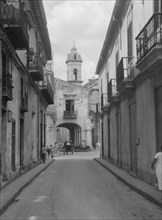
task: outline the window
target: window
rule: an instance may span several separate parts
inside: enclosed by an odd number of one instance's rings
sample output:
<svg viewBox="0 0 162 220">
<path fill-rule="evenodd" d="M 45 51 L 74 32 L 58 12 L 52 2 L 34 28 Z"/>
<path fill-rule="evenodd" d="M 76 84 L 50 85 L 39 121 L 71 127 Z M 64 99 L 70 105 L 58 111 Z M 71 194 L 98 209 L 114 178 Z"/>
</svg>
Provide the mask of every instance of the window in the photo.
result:
<svg viewBox="0 0 162 220">
<path fill-rule="evenodd" d="M 131 8 L 127 18 L 127 49 L 128 47 L 127 51 L 128 57 L 133 57 L 133 34 L 132 19 L 132 13 L 133 15 L 132 10 L 132 8 Z M 128 62 L 132 60 L 130 59 L 129 59 Z"/>
<path fill-rule="evenodd" d="M 27 83 L 25 79 L 21 78 L 21 100 L 22 104 L 21 102 L 22 105 L 27 107 L 28 105 L 28 87 Z"/>
<path fill-rule="evenodd" d="M 74 100 L 66 100 L 66 111 L 70 112 L 74 112 Z"/>
<path fill-rule="evenodd" d="M 74 54 L 74 60 L 76 60 L 76 54 Z"/>
<path fill-rule="evenodd" d="M 73 74 L 73 80 L 77 80 L 77 69 L 74 69 Z"/>
<path fill-rule="evenodd" d="M 154 12 L 162 12 L 162 1 L 160 0 L 154 0 Z"/>
<path fill-rule="evenodd" d="M 119 42 L 117 41 L 115 50 L 116 50 L 115 61 L 116 69 L 119 63 Z"/>
</svg>

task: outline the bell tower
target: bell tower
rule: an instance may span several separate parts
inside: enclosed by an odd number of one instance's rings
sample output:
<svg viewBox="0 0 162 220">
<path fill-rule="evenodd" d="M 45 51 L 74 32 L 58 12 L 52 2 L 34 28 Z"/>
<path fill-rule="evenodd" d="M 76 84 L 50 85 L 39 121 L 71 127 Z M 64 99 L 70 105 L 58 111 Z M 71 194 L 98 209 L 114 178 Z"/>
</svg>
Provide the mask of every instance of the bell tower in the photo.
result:
<svg viewBox="0 0 162 220">
<path fill-rule="evenodd" d="M 82 84 L 82 77 L 81 66 L 82 60 L 80 54 L 78 54 L 77 50 L 74 44 L 74 40 L 73 42 L 73 46 L 70 53 L 68 54 L 66 62 L 67 66 L 67 81 L 69 81 L 75 84 Z"/>
</svg>

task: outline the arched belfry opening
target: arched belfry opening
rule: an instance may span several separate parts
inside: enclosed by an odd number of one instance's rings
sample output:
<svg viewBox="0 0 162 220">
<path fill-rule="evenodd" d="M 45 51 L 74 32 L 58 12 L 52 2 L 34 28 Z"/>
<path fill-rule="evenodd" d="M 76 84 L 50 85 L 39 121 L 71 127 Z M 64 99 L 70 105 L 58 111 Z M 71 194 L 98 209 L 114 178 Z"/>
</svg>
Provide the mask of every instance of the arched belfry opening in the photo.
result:
<svg viewBox="0 0 162 220">
<path fill-rule="evenodd" d="M 76 80 L 77 80 L 78 69 L 77 71 L 76 67 L 73 71 L 73 79 Z"/>
</svg>

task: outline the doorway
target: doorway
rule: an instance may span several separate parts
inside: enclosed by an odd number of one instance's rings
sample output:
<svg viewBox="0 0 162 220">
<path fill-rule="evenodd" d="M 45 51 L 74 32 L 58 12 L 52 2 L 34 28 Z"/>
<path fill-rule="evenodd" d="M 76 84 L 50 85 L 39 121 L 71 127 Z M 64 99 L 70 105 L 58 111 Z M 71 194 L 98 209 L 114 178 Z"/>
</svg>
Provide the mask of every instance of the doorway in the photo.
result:
<svg viewBox="0 0 162 220">
<path fill-rule="evenodd" d="M 20 119 L 20 166 L 21 168 L 24 164 L 23 165 L 24 157 L 24 119 Z"/>
<path fill-rule="evenodd" d="M 135 175 L 137 175 L 137 155 L 136 138 L 136 107 L 135 103 L 136 102 L 132 103 L 129 107 L 130 124 L 130 171 Z"/>
<path fill-rule="evenodd" d="M 16 142 L 15 144 L 16 140 L 16 124 L 15 120 L 12 120 L 12 138 L 11 153 L 11 167 L 12 171 L 15 171 L 16 169 L 15 163 L 16 161 L 16 153 L 15 148 Z"/>
<path fill-rule="evenodd" d="M 160 147 L 162 144 L 162 134 L 161 136 L 162 130 L 162 86 L 161 86 L 155 89 L 155 106 L 156 122 L 156 144 L 157 148 L 156 146 L 156 151 L 158 152 L 160 151 Z"/>
</svg>

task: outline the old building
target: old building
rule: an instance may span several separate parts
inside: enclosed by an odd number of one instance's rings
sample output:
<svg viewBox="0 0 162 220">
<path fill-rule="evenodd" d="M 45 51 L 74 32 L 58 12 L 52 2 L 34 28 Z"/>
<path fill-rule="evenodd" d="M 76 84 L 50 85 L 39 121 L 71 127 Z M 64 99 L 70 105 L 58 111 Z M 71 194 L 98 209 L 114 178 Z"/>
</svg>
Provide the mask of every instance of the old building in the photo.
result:
<svg viewBox="0 0 162 220">
<path fill-rule="evenodd" d="M 98 81 L 94 79 L 91 83 L 82 86 L 82 60 L 80 55 L 77 51 L 76 46 L 75 48 L 74 44 L 71 50 L 67 57 L 66 63 L 67 65 L 67 81 L 55 78 L 55 85 L 56 89 L 55 98 L 55 103 L 57 114 L 57 119 L 55 124 L 55 128 L 56 132 L 60 132 L 59 128 L 65 128 L 69 130 L 69 134 L 64 135 L 69 135 L 75 146 L 81 144 L 92 147 L 92 145 L 97 140 L 94 140 L 94 122 L 89 114 L 90 109 L 89 108 L 89 97 L 94 100 L 94 106 L 96 105 L 98 96 L 98 91 L 96 92 L 97 83 Z M 94 93 L 96 93 L 96 97 L 95 98 Z M 91 142 L 93 138 L 93 143 Z M 91 93 L 88 92 L 91 90 Z M 93 88 L 94 85 L 94 90 Z"/>
<path fill-rule="evenodd" d="M 100 103 L 102 116 L 100 123 L 102 129 L 101 133 L 102 153 L 103 158 L 108 159 L 118 166 L 146 182 L 150 184 L 154 183 L 154 175 L 151 169 L 150 165 L 155 153 L 159 150 L 162 143 L 162 138 L 161 134 L 162 128 L 162 42 L 162 2 L 159 0 L 156 1 L 152 0 L 148 1 L 144 0 L 138 1 L 133 0 L 125 1 L 117 0 L 115 4 L 105 39 L 98 62 L 95 74 L 99 75 L 99 90 L 101 99 Z"/>
<path fill-rule="evenodd" d="M 19 0 L 11 1 L 0 1 L 0 21 L 1 25 L 0 34 L 0 77 L 1 81 L 0 88 L 0 95 L 1 99 L 0 106 L 1 118 L 0 127 L 1 125 L 0 134 L 1 172 L 2 180 L 7 180 L 19 174 L 24 169 L 31 167 L 35 163 L 39 162 L 40 158 L 40 151 L 42 146 L 46 144 L 46 118 L 47 106 L 54 103 L 53 98 L 53 93 L 50 76 L 46 70 L 46 64 L 48 60 L 52 60 L 51 51 L 51 47 L 47 27 L 43 4 L 41 0 L 31 1 L 32 0 L 24 1 Z"/>
</svg>

